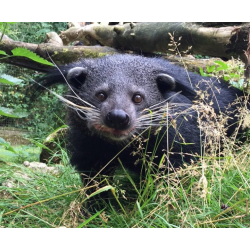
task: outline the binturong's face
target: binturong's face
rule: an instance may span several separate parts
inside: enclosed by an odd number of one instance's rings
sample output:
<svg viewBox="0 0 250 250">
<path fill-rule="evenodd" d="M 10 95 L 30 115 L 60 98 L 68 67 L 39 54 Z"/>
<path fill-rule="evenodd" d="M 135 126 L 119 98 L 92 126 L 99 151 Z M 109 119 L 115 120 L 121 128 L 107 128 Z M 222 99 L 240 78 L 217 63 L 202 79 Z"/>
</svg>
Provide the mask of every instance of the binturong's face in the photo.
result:
<svg viewBox="0 0 250 250">
<path fill-rule="evenodd" d="M 142 61 L 142 57 L 128 56 L 113 56 L 92 60 L 86 60 L 83 65 L 78 64 L 77 66 L 70 69 L 67 74 L 67 81 L 73 89 L 75 94 L 79 97 L 77 101 L 79 105 L 88 106 L 89 110 L 82 112 L 87 123 L 87 127 L 92 131 L 101 136 L 116 141 L 123 141 L 128 139 L 134 134 L 152 125 L 158 125 L 167 111 L 166 106 L 168 102 L 163 96 L 162 85 L 168 85 L 168 88 L 173 88 L 174 84 L 174 79 L 170 76 L 165 74 L 151 66 L 148 60 Z M 152 111 L 157 111 L 158 118 L 152 116 Z M 83 100 L 82 104 L 79 100 Z"/>
</svg>

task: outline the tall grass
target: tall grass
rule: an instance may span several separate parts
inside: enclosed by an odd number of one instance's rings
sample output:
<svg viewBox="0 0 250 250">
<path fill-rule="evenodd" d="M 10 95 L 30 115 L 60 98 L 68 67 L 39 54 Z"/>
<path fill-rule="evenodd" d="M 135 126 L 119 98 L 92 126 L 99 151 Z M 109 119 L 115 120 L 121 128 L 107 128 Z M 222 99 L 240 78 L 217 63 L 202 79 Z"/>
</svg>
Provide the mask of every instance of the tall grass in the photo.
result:
<svg viewBox="0 0 250 250">
<path fill-rule="evenodd" d="M 120 203 L 106 201 L 109 205 L 87 217 L 83 209 L 86 203 L 85 190 L 81 183 L 80 177 L 66 161 L 45 170 L 27 167 L 19 163 L 1 163 L 0 170 L 0 205 L 1 213 L 0 226 L 17 228 L 28 227 L 108 227 L 122 228 L 126 227 L 165 228 L 190 227 L 199 228 L 207 227 L 211 228 L 228 227 L 250 227 L 249 207 L 250 193 L 250 148 L 248 143 L 235 144 L 229 141 L 227 145 L 222 151 L 220 156 L 205 155 L 199 163 L 194 163 L 166 175 L 161 175 L 152 171 L 147 174 L 145 181 L 138 186 L 135 179 L 131 173 L 121 166 L 114 179 L 115 194 Z"/>
</svg>

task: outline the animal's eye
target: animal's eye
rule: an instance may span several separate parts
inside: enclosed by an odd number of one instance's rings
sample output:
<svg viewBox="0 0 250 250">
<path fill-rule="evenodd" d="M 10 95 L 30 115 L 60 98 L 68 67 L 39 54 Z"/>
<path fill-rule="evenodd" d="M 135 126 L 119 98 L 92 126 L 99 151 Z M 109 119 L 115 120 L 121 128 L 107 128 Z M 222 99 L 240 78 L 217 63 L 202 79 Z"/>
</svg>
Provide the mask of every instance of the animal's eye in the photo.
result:
<svg viewBox="0 0 250 250">
<path fill-rule="evenodd" d="M 140 94 L 135 94 L 132 99 L 133 102 L 137 104 L 142 102 L 143 98 Z"/>
<path fill-rule="evenodd" d="M 96 94 L 96 96 L 98 99 L 98 100 L 102 102 L 106 100 L 107 96 L 106 93 L 102 92 L 100 92 Z"/>
</svg>

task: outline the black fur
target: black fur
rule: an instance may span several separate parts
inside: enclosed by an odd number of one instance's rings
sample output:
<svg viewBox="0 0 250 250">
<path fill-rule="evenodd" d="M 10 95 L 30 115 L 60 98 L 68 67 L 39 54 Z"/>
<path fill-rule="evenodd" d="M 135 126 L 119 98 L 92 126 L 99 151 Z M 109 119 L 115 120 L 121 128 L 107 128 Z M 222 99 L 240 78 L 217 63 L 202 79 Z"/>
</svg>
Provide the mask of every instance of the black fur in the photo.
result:
<svg viewBox="0 0 250 250">
<path fill-rule="evenodd" d="M 139 134 L 144 130 L 136 123 L 136 119 L 141 116 L 141 111 L 163 101 L 168 102 L 173 106 L 169 111 L 168 120 L 164 123 L 160 133 L 154 133 L 160 124 L 152 126 L 149 142 L 144 143 L 150 156 L 153 151 L 155 155 L 154 163 L 158 164 L 163 155 L 165 155 L 165 166 L 180 167 L 185 162 L 198 159 L 201 153 L 203 137 L 197 119 L 198 115 L 203 117 L 203 110 L 199 115 L 192 107 L 197 101 L 210 104 L 217 115 L 227 110 L 232 113 L 232 117 L 228 121 L 228 137 L 232 134 L 237 125 L 236 108 L 241 104 L 229 105 L 239 97 L 243 97 L 243 92 L 233 87 L 229 87 L 228 83 L 214 78 L 201 77 L 200 75 L 185 71 L 185 69 L 174 65 L 164 59 L 150 58 L 128 55 L 116 55 L 95 59 L 84 59 L 79 62 L 60 67 L 61 71 L 55 70 L 42 81 L 43 86 L 47 86 L 57 83 L 66 83 L 65 77 L 71 87 L 66 98 L 79 105 L 88 106 L 76 98 L 71 97 L 76 94 L 83 100 L 94 106 L 100 111 L 99 122 L 99 127 L 87 118 L 85 114 L 78 112 L 71 108 L 67 108 L 67 122 L 69 126 L 68 145 L 71 155 L 71 163 L 81 173 L 93 177 L 114 157 L 113 161 L 100 172 L 104 174 L 111 174 L 114 167 L 118 165 L 117 157 L 122 161 L 123 165 L 139 172 L 141 171 L 141 164 L 133 165 L 139 156 L 132 154 L 138 142 L 133 143 L 126 148 L 117 156 L 117 155 L 133 138 L 130 134 Z M 208 97 L 201 101 L 197 92 L 201 90 Z M 142 135 L 144 139 L 148 137 L 149 129 Z M 153 150 L 158 142 L 157 151 Z M 205 115 L 201 120 L 206 121 Z"/>
</svg>

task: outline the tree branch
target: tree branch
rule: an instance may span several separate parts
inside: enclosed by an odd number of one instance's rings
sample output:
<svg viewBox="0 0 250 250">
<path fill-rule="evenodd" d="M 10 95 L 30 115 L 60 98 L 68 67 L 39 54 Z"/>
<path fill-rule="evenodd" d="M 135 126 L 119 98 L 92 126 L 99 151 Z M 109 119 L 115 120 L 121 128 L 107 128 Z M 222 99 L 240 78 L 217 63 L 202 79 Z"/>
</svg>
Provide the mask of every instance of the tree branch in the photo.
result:
<svg viewBox="0 0 250 250">
<path fill-rule="evenodd" d="M 82 27 L 73 27 L 61 33 L 59 37 L 49 34 L 48 37 L 48 43 L 44 43 L 39 45 L 12 41 L 5 38 L 0 44 L 0 50 L 4 50 L 7 54 L 11 55 L 11 49 L 18 47 L 24 47 L 34 52 L 44 58 L 50 60 L 50 56 L 56 64 L 66 64 L 80 59 L 84 57 L 97 57 L 108 54 L 118 53 L 125 50 L 129 50 L 142 54 L 148 53 L 173 54 L 187 52 L 191 54 L 213 56 L 225 59 L 231 59 L 231 57 L 240 58 L 245 62 L 247 60 L 248 42 L 250 23 L 241 24 L 237 22 L 237 26 L 219 27 L 205 27 L 196 23 L 150 23 L 127 23 L 123 25 L 117 25 L 113 26 L 107 25 L 93 24 Z M 40 65 L 23 58 L 10 57 L 0 60 L 3 62 L 42 71 L 47 71 L 49 66 Z M 67 46 L 75 40 L 82 41 L 84 45 L 91 45 L 89 46 Z M 65 46 L 60 46 L 62 40 Z M 4 57 L 0 55 L 0 59 Z M 171 51 L 172 47 L 175 50 Z"/>
<path fill-rule="evenodd" d="M 98 57 L 101 55 L 112 54 L 117 53 L 116 49 L 105 46 L 59 46 L 52 43 L 34 44 L 15 41 L 8 39 L 4 39 L 0 44 L 0 49 L 6 52 L 10 57 L 7 57 L 3 55 L 0 55 L 0 62 L 1 62 L 18 66 L 40 71 L 42 72 L 46 72 L 52 67 L 45 65 L 40 64 L 23 57 L 12 57 L 11 50 L 18 47 L 22 47 L 26 48 L 40 56 L 49 61 L 53 60 L 53 62 L 59 65 L 64 64 L 71 63 L 71 62 L 80 60 L 83 57 Z"/>
<path fill-rule="evenodd" d="M 152 22 L 148 23 L 127 23 L 123 25 L 117 25 L 113 26 L 94 24 L 83 27 L 72 27 L 60 35 L 65 45 L 75 40 L 81 40 L 85 44 L 100 44 L 104 46 L 109 46 L 118 49 L 130 50 L 139 52 L 158 53 L 174 53 L 169 50 L 169 44 L 172 42 L 169 33 L 174 35 L 176 42 L 181 37 L 179 49 L 181 51 L 188 51 L 192 54 L 214 56 L 229 59 L 232 57 L 238 57 L 243 55 L 247 47 L 247 41 L 248 29 L 250 26 L 249 22 L 242 25 L 223 27 L 204 27 L 195 23 L 155 23 Z"/>
</svg>

